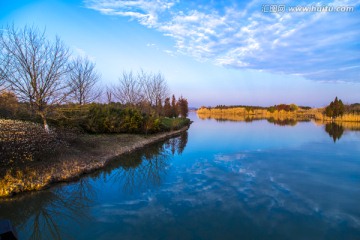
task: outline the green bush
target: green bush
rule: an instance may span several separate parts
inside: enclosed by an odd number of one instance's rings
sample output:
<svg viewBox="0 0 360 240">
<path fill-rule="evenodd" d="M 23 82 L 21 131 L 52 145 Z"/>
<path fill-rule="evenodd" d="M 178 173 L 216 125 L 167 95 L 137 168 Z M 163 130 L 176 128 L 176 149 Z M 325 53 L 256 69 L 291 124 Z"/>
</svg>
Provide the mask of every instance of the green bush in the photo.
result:
<svg viewBox="0 0 360 240">
<path fill-rule="evenodd" d="M 274 109 L 276 108 L 272 106 L 267 109 L 267 111 L 271 112 L 269 113 L 274 113 L 276 109 Z"/>
<path fill-rule="evenodd" d="M 92 133 L 141 133 L 144 122 L 144 117 L 138 109 L 129 108 L 125 108 L 121 105 L 117 104 L 91 104 L 89 108 L 88 112 L 82 124 L 82 128 L 86 131 Z"/>
<path fill-rule="evenodd" d="M 166 117 L 161 119 L 160 127 L 162 131 L 166 131 L 177 130 L 190 125 L 190 119 L 186 118 L 168 118 Z"/>
</svg>

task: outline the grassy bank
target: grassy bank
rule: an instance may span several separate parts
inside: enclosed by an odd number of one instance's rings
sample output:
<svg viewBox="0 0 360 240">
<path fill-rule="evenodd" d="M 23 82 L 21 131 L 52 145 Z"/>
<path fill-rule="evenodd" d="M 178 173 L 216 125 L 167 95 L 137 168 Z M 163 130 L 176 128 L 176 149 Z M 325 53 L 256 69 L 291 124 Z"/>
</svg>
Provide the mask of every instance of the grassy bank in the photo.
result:
<svg viewBox="0 0 360 240">
<path fill-rule="evenodd" d="M 71 180 L 78 177 L 83 174 L 101 168 L 107 164 L 113 157 L 139 149 L 158 141 L 175 136 L 188 129 L 189 124 L 189 120 L 170 120 L 166 123 L 172 131 L 159 133 L 150 135 L 130 134 L 98 134 L 94 135 L 88 134 L 59 131 L 53 131 L 49 134 L 45 133 L 41 126 L 36 124 L 27 122 L 10 120 L 0 120 L 0 146 L 2 153 L 0 161 L 1 166 L 0 171 L 0 196 L 3 197 L 26 191 L 39 190 L 47 187 L 52 183 Z"/>
<path fill-rule="evenodd" d="M 360 114 L 344 114 L 335 118 L 333 118 L 329 117 L 324 114 L 320 113 L 322 112 L 320 111 L 316 113 L 314 117 L 316 120 L 320 120 L 326 122 L 334 121 L 335 122 L 360 122 Z"/>
</svg>

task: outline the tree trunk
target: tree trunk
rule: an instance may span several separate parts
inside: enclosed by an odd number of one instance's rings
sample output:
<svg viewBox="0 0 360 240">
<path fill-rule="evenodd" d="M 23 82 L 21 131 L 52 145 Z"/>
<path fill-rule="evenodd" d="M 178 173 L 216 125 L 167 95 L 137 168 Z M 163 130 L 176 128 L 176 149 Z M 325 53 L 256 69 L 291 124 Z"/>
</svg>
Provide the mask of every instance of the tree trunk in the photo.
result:
<svg viewBox="0 0 360 240">
<path fill-rule="evenodd" d="M 45 115 L 42 113 L 40 114 L 43 121 L 44 129 L 47 133 L 50 133 L 50 129 L 47 123 L 47 121 Z"/>
</svg>

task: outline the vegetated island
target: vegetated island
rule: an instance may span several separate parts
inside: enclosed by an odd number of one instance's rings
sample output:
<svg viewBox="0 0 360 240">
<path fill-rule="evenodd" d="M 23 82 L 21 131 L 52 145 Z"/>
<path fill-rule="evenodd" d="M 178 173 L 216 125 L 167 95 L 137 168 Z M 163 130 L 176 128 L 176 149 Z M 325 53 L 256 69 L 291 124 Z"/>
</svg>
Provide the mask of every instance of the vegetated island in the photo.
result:
<svg viewBox="0 0 360 240">
<path fill-rule="evenodd" d="M 336 97 L 329 105 L 323 108 L 313 108 L 305 106 L 298 106 L 295 104 L 281 104 L 268 107 L 254 106 L 245 106 L 241 105 L 235 106 L 229 106 L 219 105 L 215 107 L 202 107 L 197 110 L 197 115 L 202 119 L 212 118 L 221 121 L 251 121 L 255 120 L 266 119 L 270 122 L 281 125 L 294 125 L 299 121 L 307 121 L 314 120 L 320 124 L 325 124 L 330 122 L 339 124 L 353 128 L 360 129 L 360 103 L 345 105 Z"/>
</svg>

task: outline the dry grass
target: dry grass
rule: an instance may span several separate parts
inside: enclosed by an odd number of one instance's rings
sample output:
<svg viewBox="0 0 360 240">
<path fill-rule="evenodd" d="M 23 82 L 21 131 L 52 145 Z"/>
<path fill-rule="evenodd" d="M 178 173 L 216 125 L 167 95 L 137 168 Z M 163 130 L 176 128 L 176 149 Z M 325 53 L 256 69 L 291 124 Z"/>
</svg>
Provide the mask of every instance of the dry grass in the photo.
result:
<svg viewBox="0 0 360 240">
<path fill-rule="evenodd" d="M 56 132 L 46 133 L 40 125 L 33 123 L 21 121 L 0 119 L 0 148 L 1 152 L 0 161 L 0 165 L 2 168 L 12 164 L 17 164 L 30 162 L 39 160 L 39 156 L 45 153 L 50 153 L 61 147 L 65 147 L 64 143 Z"/>
<path fill-rule="evenodd" d="M 206 108 L 202 108 L 197 111 L 198 116 L 202 119 L 213 118 L 219 120 L 242 121 L 248 121 L 260 119 L 272 119 L 282 121 L 284 121 L 288 119 L 292 119 L 298 121 L 310 120 L 311 115 L 312 116 L 313 112 L 303 110 L 299 110 L 291 112 L 288 112 L 283 110 L 271 112 L 265 109 L 259 109 L 247 110 L 246 108 L 238 107 L 239 108 L 218 109 L 212 108 L 210 109 Z"/>
<path fill-rule="evenodd" d="M 301 121 L 313 119 L 322 121 L 327 122 L 325 121 L 346 122 L 360 122 L 360 114 L 345 114 L 334 119 L 328 117 L 323 114 L 324 110 L 323 108 L 305 110 L 303 109 L 299 109 L 295 111 L 286 111 L 282 110 L 280 111 L 276 110 L 273 112 L 269 112 L 268 110 L 264 109 L 246 110 L 248 109 L 241 107 L 236 108 L 229 108 L 225 109 L 211 108 L 200 108 L 197 112 L 199 118 L 203 119 L 212 118 L 220 120 L 245 121 L 260 119 L 273 119 L 282 121 L 287 119 L 291 119 L 297 121 Z"/>
<path fill-rule="evenodd" d="M 334 119 L 333 119 L 330 117 L 328 117 L 325 115 L 319 110 L 320 111 L 315 114 L 315 118 L 316 120 L 327 121 L 344 122 L 360 122 L 360 115 L 358 114 L 345 114 Z"/>
</svg>

